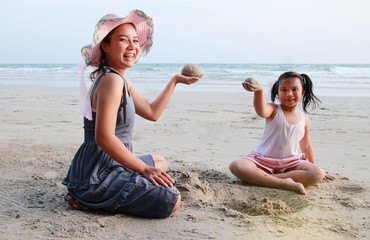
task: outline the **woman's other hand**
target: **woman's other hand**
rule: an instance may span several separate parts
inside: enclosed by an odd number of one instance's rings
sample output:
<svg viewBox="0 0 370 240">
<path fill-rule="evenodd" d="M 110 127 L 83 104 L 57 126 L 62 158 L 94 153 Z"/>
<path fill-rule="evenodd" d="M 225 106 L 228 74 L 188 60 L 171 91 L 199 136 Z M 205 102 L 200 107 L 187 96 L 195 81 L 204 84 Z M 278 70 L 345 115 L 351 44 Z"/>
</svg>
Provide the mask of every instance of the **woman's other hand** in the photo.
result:
<svg viewBox="0 0 370 240">
<path fill-rule="evenodd" d="M 165 172 L 159 168 L 155 167 L 147 166 L 142 175 L 149 180 L 156 186 L 158 186 L 158 184 L 160 184 L 165 187 L 172 187 L 174 182 L 174 180 Z"/>
<path fill-rule="evenodd" d="M 176 83 L 180 83 L 188 85 L 192 84 L 200 80 L 204 75 L 205 74 L 198 75 L 200 76 L 192 77 L 188 77 L 180 74 L 176 74 L 173 78 Z"/>
</svg>

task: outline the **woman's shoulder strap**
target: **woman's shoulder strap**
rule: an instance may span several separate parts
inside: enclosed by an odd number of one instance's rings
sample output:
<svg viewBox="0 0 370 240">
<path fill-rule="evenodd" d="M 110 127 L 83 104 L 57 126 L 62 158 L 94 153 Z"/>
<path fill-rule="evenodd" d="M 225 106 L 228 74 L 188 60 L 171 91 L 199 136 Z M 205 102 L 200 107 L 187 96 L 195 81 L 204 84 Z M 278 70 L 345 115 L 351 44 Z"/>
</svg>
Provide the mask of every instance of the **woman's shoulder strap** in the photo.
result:
<svg viewBox="0 0 370 240">
<path fill-rule="evenodd" d="M 106 75 L 111 72 L 116 74 L 120 76 L 124 81 L 124 85 L 127 85 L 127 83 L 124 77 L 119 74 L 116 70 L 110 67 L 106 67 L 106 66 L 102 68 L 103 72 L 103 73 L 98 76 L 95 81 L 91 92 L 90 95 L 90 99 L 92 102 L 93 95 L 98 84 L 101 79 L 104 75 Z"/>
<path fill-rule="evenodd" d="M 103 72 L 105 75 L 111 72 L 115 73 L 122 77 L 116 70 L 110 67 L 105 66 L 105 67 L 102 68 Z"/>
</svg>

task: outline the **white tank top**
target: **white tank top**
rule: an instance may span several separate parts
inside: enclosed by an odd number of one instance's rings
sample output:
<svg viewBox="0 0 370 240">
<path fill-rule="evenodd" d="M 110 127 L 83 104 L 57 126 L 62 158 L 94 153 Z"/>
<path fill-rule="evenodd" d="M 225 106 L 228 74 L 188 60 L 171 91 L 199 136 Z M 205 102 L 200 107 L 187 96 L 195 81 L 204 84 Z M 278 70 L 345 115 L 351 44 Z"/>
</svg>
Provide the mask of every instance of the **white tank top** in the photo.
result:
<svg viewBox="0 0 370 240">
<path fill-rule="evenodd" d="M 299 142 L 303 137 L 305 133 L 305 117 L 303 112 L 299 110 L 300 118 L 299 122 L 293 125 L 288 123 L 285 118 L 281 105 L 278 105 L 278 110 L 273 120 L 265 125 L 263 135 L 261 140 L 257 148 L 257 152 L 267 157 L 275 158 L 280 159 L 290 157 L 299 154 Z"/>
</svg>

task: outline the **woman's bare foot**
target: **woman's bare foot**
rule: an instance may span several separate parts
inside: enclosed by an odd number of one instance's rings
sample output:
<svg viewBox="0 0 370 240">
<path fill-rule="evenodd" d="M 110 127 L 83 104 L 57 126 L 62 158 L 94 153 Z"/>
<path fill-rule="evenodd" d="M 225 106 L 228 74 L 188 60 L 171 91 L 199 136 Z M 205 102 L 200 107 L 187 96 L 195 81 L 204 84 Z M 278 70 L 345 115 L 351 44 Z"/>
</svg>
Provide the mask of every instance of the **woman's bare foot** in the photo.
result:
<svg viewBox="0 0 370 240">
<path fill-rule="evenodd" d="M 289 190 L 295 191 L 304 195 L 306 194 L 306 192 L 305 188 L 302 183 L 296 182 L 290 178 L 285 178 L 287 179 L 282 179 L 281 178 L 282 182 L 281 188 Z"/>
</svg>

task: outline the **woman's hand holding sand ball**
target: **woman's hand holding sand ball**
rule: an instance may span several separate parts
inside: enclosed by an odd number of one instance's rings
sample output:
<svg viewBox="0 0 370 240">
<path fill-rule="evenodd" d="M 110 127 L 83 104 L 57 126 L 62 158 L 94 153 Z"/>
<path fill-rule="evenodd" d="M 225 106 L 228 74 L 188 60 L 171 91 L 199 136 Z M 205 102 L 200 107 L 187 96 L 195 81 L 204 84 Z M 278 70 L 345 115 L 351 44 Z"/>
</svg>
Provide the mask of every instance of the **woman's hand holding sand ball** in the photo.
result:
<svg viewBox="0 0 370 240">
<path fill-rule="evenodd" d="M 194 83 L 204 76 L 205 75 L 201 73 L 201 70 L 199 66 L 195 64 L 188 64 L 184 66 L 180 74 L 175 75 L 176 83 L 181 83 L 189 85 Z"/>
<path fill-rule="evenodd" d="M 254 92 L 255 92 L 263 90 L 263 89 L 262 85 L 257 82 L 254 78 L 247 78 L 242 84 L 245 90 L 246 89 L 247 91 Z"/>
</svg>

